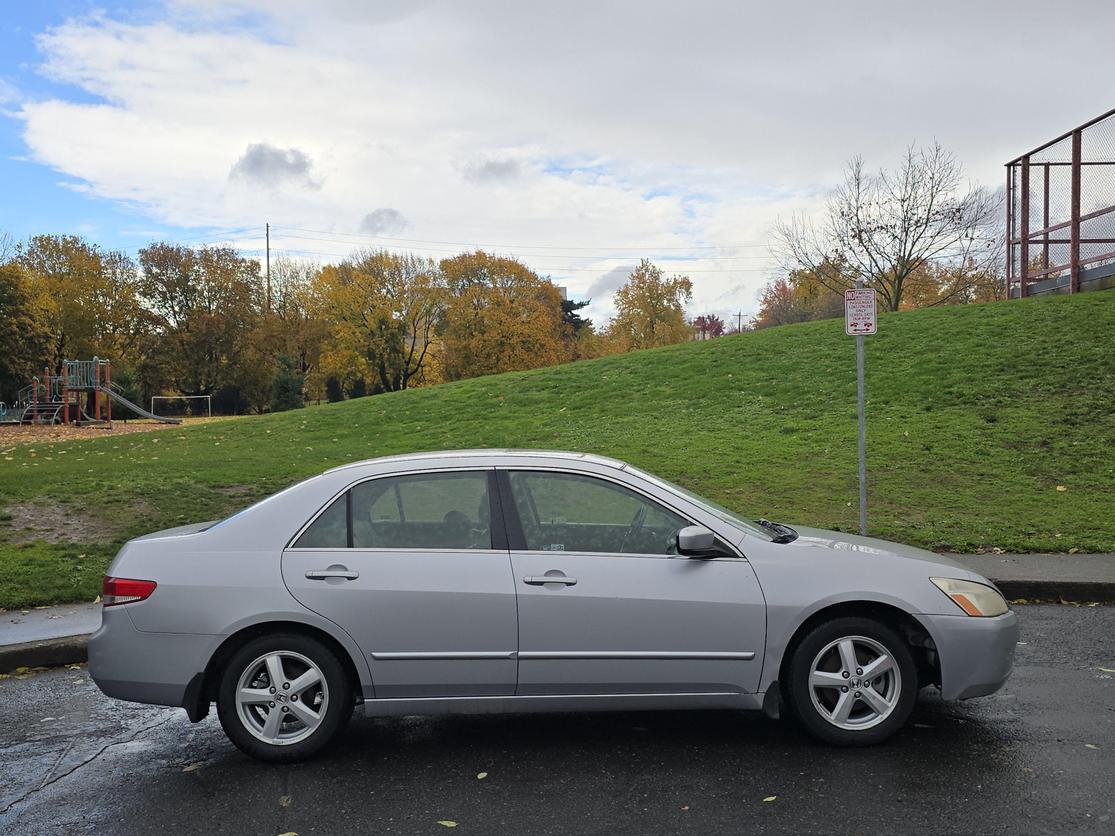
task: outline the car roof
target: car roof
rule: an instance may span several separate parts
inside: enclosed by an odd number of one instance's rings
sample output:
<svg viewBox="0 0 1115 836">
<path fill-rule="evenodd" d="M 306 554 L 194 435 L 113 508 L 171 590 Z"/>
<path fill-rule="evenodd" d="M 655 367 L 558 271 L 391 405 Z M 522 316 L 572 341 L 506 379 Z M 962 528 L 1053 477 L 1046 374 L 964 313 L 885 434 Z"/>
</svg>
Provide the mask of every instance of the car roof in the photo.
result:
<svg viewBox="0 0 1115 836">
<path fill-rule="evenodd" d="M 572 460 L 611 467 L 624 470 L 628 464 L 619 460 L 599 455 L 567 451 L 520 449 L 501 448 L 499 449 L 474 449 L 420 452 L 379 457 L 345 464 L 325 471 L 325 473 L 332 473 L 374 464 L 415 462 L 436 459 L 461 459 L 494 458 L 514 459 L 519 458 L 543 458 Z"/>
</svg>

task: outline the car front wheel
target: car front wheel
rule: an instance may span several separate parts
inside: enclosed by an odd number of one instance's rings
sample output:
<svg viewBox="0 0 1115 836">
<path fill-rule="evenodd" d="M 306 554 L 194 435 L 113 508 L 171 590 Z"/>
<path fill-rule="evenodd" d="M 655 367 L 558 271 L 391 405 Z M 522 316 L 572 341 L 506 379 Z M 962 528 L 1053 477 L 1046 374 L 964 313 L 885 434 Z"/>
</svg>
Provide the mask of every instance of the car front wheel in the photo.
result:
<svg viewBox="0 0 1115 836">
<path fill-rule="evenodd" d="M 790 660 L 786 695 L 794 716 L 815 736 L 832 745 L 861 746 L 876 744 L 886 740 L 904 725 L 913 707 L 919 686 L 916 667 L 908 646 L 893 629 L 870 618 L 845 617 L 822 623 L 809 632 L 797 646 Z"/>
<path fill-rule="evenodd" d="M 237 747 L 250 756 L 269 762 L 290 762 L 304 759 L 318 753 L 343 727 L 351 715 L 353 706 L 352 690 L 341 662 L 330 648 L 313 638 L 297 634 L 279 634 L 250 640 L 236 652 L 224 668 L 218 692 L 218 716 L 226 734 Z"/>
</svg>

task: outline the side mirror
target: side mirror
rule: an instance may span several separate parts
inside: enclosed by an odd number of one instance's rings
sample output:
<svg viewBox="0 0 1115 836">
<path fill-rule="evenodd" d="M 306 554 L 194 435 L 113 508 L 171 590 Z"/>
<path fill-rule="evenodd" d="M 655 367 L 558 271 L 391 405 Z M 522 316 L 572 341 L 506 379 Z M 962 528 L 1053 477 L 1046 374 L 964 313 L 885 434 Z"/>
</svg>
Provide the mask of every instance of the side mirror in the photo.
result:
<svg viewBox="0 0 1115 836">
<path fill-rule="evenodd" d="M 677 534 L 677 551 L 679 555 L 691 557 L 713 557 L 720 556 L 721 552 L 716 546 L 715 535 L 705 527 L 693 525 L 680 529 Z"/>
</svg>

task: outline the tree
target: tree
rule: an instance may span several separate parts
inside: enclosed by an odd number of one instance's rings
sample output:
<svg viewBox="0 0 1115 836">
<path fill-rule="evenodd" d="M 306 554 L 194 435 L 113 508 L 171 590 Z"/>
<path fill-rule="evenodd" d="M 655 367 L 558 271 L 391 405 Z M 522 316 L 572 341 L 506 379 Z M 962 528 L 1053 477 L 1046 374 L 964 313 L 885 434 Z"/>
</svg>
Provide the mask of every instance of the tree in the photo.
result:
<svg viewBox="0 0 1115 836">
<path fill-rule="evenodd" d="M 397 254 L 382 250 L 360 250 L 339 264 L 327 266 L 315 277 L 312 288 L 318 317 L 332 324 L 330 343 L 323 350 L 323 361 L 330 373 L 352 383 L 356 378 L 367 377 L 374 381 L 373 391 L 398 391 L 423 381 L 434 333 L 442 321 L 445 295 L 443 283 L 436 263 L 429 259 L 409 254 Z"/>
<path fill-rule="evenodd" d="M 684 306 L 692 297 L 692 283 L 689 278 L 681 276 L 665 277 L 660 269 L 644 259 L 630 275 L 627 281 L 615 294 L 614 303 L 618 312 L 609 326 L 609 333 L 623 351 L 666 345 L 688 340 L 692 332 L 685 318 Z"/>
<path fill-rule="evenodd" d="M 59 369 L 62 359 L 97 356 L 119 359 L 133 352 L 137 344 L 153 325 L 139 298 L 137 265 L 123 252 L 106 252 L 77 236 L 38 235 L 18 247 L 16 258 L 27 278 L 29 292 L 38 299 L 51 335 L 47 361 L 52 368 Z"/>
<path fill-rule="evenodd" d="M 213 394 L 223 407 L 238 410 L 248 405 L 259 409 L 266 405 L 271 363 L 251 350 L 260 325 L 262 293 L 259 265 L 255 260 L 242 258 L 231 247 L 221 246 L 192 249 L 168 243 L 154 243 L 140 251 L 139 258 L 142 268 L 141 293 L 160 320 L 168 376 L 177 390 L 185 394 Z M 252 391 L 252 403 L 246 405 L 243 392 Z"/>
<path fill-rule="evenodd" d="M 714 314 L 707 314 L 696 317 L 692 322 L 692 326 L 695 330 L 698 339 L 702 340 L 714 338 L 721 336 L 725 333 L 725 325 L 722 319 Z"/>
<path fill-rule="evenodd" d="M 947 297 L 963 294 L 975 280 L 976 274 L 999 257 L 1001 237 L 996 225 L 1001 199 L 980 187 L 963 187 L 963 170 L 953 155 L 936 143 L 922 150 L 910 147 L 894 172 L 867 173 L 862 158 L 856 157 L 848 164 L 843 183 L 831 193 L 819 224 L 801 215 L 776 225 L 774 252 L 787 271 L 811 271 L 818 282 L 838 293 L 860 282 L 876 289 L 889 311 L 902 308 L 909 280 L 930 261 L 946 261 L 957 267 Z"/>
<path fill-rule="evenodd" d="M 0 399 L 10 404 L 15 401 L 16 393 L 29 382 L 34 375 L 40 373 L 49 351 L 51 342 L 51 333 L 44 314 L 28 290 L 26 279 L 16 262 L 0 263 L 0 344 L 3 348 L 0 352 Z"/>
<path fill-rule="evenodd" d="M 569 336 L 572 329 L 564 321 L 560 294 L 556 287 L 515 259 L 499 257 L 477 251 L 441 261 L 441 267 L 448 291 L 440 361 L 444 379 L 453 380 L 505 371 L 527 369 L 560 363 L 570 358 Z"/>
<path fill-rule="evenodd" d="M 272 380 L 270 406 L 271 412 L 277 412 L 304 407 L 303 377 L 298 368 L 297 361 L 288 355 L 281 355 L 278 360 L 278 369 Z"/>
</svg>

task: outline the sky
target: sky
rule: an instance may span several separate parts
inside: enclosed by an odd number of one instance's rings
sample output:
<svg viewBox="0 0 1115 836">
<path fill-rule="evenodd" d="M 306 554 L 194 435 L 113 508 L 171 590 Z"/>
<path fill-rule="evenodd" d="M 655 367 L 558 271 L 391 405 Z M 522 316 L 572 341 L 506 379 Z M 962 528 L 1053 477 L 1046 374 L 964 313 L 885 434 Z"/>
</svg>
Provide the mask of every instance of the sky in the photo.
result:
<svg viewBox="0 0 1115 836">
<path fill-rule="evenodd" d="M 262 252 L 265 223 L 272 224 L 272 253 L 330 262 L 361 246 L 403 249 L 438 259 L 474 246 L 519 258 L 582 300 L 596 321 L 612 314 L 612 295 L 641 257 L 694 281 L 690 314 L 753 315 L 761 287 L 778 273 L 768 243 L 776 220 L 818 210 L 850 157 L 860 154 L 871 168 L 891 166 L 909 145 L 939 142 L 958 156 L 971 182 L 998 189 L 1005 178 L 1003 163 L 1113 106 L 1115 5 L 1108 0 L 1065 2 L 804 2 L 437 0 L 127 0 L 116 2 L 0 0 L 0 231 L 19 239 L 42 232 L 80 234 L 106 248 L 134 252 L 154 239 L 200 244 L 229 241 L 253 256 Z"/>
</svg>

